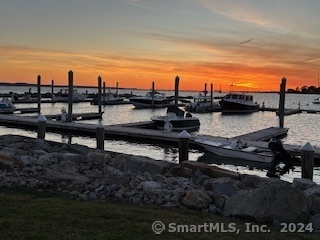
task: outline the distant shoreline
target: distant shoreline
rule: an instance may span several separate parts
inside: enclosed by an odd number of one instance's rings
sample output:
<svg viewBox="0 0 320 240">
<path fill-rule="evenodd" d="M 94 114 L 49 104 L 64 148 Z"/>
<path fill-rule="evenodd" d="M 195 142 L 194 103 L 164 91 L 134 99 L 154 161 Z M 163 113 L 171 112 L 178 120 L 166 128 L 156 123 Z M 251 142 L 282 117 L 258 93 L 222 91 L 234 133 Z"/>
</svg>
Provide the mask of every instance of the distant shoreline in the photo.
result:
<svg viewBox="0 0 320 240">
<path fill-rule="evenodd" d="M 12 86 L 37 87 L 37 84 L 25 83 L 17 82 L 19 83 L 14 83 L 0 82 L 0 86 Z M 276 91 L 233 91 L 236 92 L 241 92 L 260 93 L 279 93 Z M 131 90 L 143 90 L 147 91 L 151 89 L 128 88 L 119 87 L 118 89 Z M 99 88 L 96 86 L 82 86 L 74 85 L 75 88 L 90 88 L 94 89 L 95 88 Z M 66 88 L 69 86 L 67 85 L 54 85 L 55 88 Z M 189 92 L 202 92 L 199 90 L 180 90 L 178 91 Z M 174 89 L 155 89 L 158 91 L 174 91 Z M 40 86 L 45 87 L 51 87 L 51 84 L 43 84 Z M 116 89 L 116 87 L 106 87 L 109 89 Z M 221 93 L 225 93 L 227 92 L 223 92 Z M 216 91 L 215 91 L 213 92 L 218 92 Z"/>
</svg>

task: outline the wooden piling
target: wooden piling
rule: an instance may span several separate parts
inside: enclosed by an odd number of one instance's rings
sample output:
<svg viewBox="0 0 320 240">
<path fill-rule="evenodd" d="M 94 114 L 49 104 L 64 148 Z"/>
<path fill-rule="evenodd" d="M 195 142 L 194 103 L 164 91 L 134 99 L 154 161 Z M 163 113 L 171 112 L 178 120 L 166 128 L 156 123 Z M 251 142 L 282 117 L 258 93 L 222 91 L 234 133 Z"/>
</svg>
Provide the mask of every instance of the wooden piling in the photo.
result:
<svg viewBox="0 0 320 240">
<path fill-rule="evenodd" d="M 37 102 L 38 114 L 42 113 L 41 112 L 41 77 L 39 74 L 37 77 Z"/>
<path fill-rule="evenodd" d="M 155 95 L 154 85 L 155 85 L 153 81 L 152 84 L 152 94 L 151 92 L 152 96 L 152 109 L 154 106 L 154 93 Z"/>
<path fill-rule="evenodd" d="M 96 128 L 96 135 L 97 149 L 99 149 L 104 150 L 104 146 L 105 134 L 105 130 L 104 126 L 100 121 Z"/>
<path fill-rule="evenodd" d="M 175 81 L 175 105 L 178 106 L 179 91 L 179 76 L 176 76 Z"/>
<path fill-rule="evenodd" d="M 301 176 L 302 178 L 313 179 L 314 158 L 314 149 L 310 143 L 308 141 L 301 149 L 301 161 L 302 159 L 301 165 L 302 163 Z"/>
<path fill-rule="evenodd" d="M 103 82 L 103 103 L 105 103 L 106 91 L 106 84 L 107 83 Z"/>
<path fill-rule="evenodd" d="M 188 161 L 189 146 L 190 134 L 185 130 L 183 130 L 179 135 L 179 163 L 180 163 L 184 161 Z"/>
<path fill-rule="evenodd" d="M 98 112 L 100 113 L 102 112 L 101 101 L 101 94 L 102 96 L 101 91 L 101 86 L 102 80 L 100 76 L 98 78 Z"/>
<path fill-rule="evenodd" d="M 36 120 L 38 120 L 37 133 L 37 137 L 40 139 L 45 139 L 46 125 L 47 120 L 45 116 L 43 115 L 39 115 L 38 119 Z"/>
<path fill-rule="evenodd" d="M 54 95 L 54 81 L 52 78 L 51 83 L 51 101 L 53 101 Z"/>
<path fill-rule="evenodd" d="M 212 111 L 213 108 L 213 85 L 211 82 L 210 87 L 210 107 Z"/>
<path fill-rule="evenodd" d="M 116 84 L 116 96 L 118 96 L 118 81 Z"/>
<path fill-rule="evenodd" d="M 280 90 L 279 107 L 279 127 L 283 128 L 284 126 L 284 121 L 285 99 L 286 82 L 286 78 L 284 76 L 280 85 Z"/>
<path fill-rule="evenodd" d="M 68 122 L 72 122 L 72 115 L 73 99 L 73 72 L 70 70 L 68 73 L 68 118 Z"/>
<path fill-rule="evenodd" d="M 205 83 L 204 90 L 204 94 L 206 98 L 207 95 L 207 83 Z"/>
</svg>

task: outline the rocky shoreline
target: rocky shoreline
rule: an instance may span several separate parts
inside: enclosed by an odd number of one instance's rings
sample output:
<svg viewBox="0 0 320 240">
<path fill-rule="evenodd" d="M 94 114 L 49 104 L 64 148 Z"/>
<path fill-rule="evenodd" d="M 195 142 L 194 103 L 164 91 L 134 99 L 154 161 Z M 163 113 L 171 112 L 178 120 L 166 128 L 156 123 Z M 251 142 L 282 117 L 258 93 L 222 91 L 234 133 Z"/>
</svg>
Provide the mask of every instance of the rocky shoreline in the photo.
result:
<svg viewBox="0 0 320 240">
<path fill-rule="evenodd" d="M 55 191 L 69 196 L 80 201 L 95 200 L 103 201 L 108 198 L 114 198 L 120 201 L 138 204 L 151 204 L 166 208 L 177 207 L 184 207 L 209 213 L 243 218 L 260 223 L 271 223 L 278 226 L 282 223 L 297 223 L 312 224 L 314 231 L 320 231 L 320 186 L 308 179 L 295 179 L 292 184 L 276 179 L 262 178 L 250 175 L 240 175 L 201 163 L 195 162 L 185 162 L 180 165 L 163 161 L 158 161 L 148 158 L 98 150 L 79 145 L 72 145 L 13 135 L 0 136 L 0 188 L 17 187 L 24 187 L 41 191 Z"/>
</svg>

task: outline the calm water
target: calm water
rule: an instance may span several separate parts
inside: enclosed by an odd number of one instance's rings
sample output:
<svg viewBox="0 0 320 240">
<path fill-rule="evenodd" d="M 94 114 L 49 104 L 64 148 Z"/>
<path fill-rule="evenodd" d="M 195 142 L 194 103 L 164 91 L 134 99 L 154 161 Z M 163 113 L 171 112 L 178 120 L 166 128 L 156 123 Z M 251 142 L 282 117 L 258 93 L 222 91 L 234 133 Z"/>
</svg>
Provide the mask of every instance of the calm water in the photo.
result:
<svg viewBox="0 0 320 240">
<path fill-rule="evenodd" d="M 278 126 L 279 119 L 274 112 L 258 112 L 253 114 L 243 115 L 223 115 L 219 113 L 193 114 L 200 118 L 201 125 L 198 132 L 201 134 L 207 134 L 226 137 L 231 137 L 274 126 Z M 289 116 L 285 116 L 285 127 L 289 128 L 288 136 L 282 140 L 284 143 L 300 145 L 301 146 L 309 141 L 313 146 L 320 147 L 320 139 L 318 136 L 320 128 L 320 115 L 303 113 Z M 178 161 L 178 152 L 176 147 L 167 145 L 159 146 L 153 144 L 129 143 L 125 141 L 117 141 L 107 140 L 105 143 L 106 150 L 131 154 L 136 155 L 144 155 L 159 160 L 174 161 Z M 129 105 L 107 106 L 103 106 L 104 112 L 102 122 L 105 125 L 125 123 L 150 120 L 152 116 L 165 114 L 166 109 L 135 109 L 130 103 Z M 248 167 L 248 163 L 240 164 L 236 164 L 225 159 L 219 158 L 213 155 L 196 150 L 191 150 L 189 157 L 192 161 L 214 162 L 221 167 L 242 173 L 254 174 L 262 176 L 265 176 L 267 170 L 260 170 L 255 167 Z M 315 95 L 286 94 L 286 108 L 297 108 L 299 104 L 302 109 L 315 109 L 320 110 L 320 106 L 312 104 L 312 100 L 318 96 Z M 275 93 L 254 93 L 254 99 L 261 105 L 264 101 L 265 107 L 278 107 L 279 95 Z M 59 114 L 62 107 L 68 108 L 66 103 L 56 103 L 54 104 L 42 104 L 42 114 Z M 98 112 L 98 106 L 90 105 L 90 103 L 75 103 L 73 107 L 73 112 Z M 15 134 L 36 137 L 36 133 L 32 131 L 0 127 L 0 134 Z M 88 137 L 72 137 L 71 142 L 92 147 L 96 146 L 95 140 Z M 48 133 L 45 139 L 61 142 L 70 142 L 70 137 L 59 134 Z M 281 177 L 285 180 L 291 181 L 295 177 L 300 177 L 300 167 L 295 167 L 295 171 Z M 12 87 L 5 89 L 0 89 L 0 93 L 12 91 L 20 93 L 28 91 L 29 87 Z M 320 184 L 320 168 L 316 168 L 314 172 L 314 181 Z M 30 107 L 37 107 L 37 104 L 16 104 L 17 108 Z M 180 95 L 185 96 L 196 96 L 197 92 L 181 92 Z M 94 89 L 85 89 L 81 88 L 78 92 L 85 92 L 86 90 L 90 93 L 98 92 Z M 134 94 L 144 95 L 146 91 L 140 91 L 134 90 Z M 82 122 L 97 124 L 99 120 L 89 120 Z M 52 91 L 49 88 L 42 88 L 43 93 Z M 119 90 L 119 93 L 129 93 L 132 91 L 126 90 Z M 214 96 L 224 96 L 226 93 L 215 93 Z M 164 92 L 168 95 L 174 95 L 174 92 Z M 36 88 L 32 87 L 32 92 L 36 92 Z M 36 115 L 34 114 L 25 114 L 28 115 Z"/>
</svg>

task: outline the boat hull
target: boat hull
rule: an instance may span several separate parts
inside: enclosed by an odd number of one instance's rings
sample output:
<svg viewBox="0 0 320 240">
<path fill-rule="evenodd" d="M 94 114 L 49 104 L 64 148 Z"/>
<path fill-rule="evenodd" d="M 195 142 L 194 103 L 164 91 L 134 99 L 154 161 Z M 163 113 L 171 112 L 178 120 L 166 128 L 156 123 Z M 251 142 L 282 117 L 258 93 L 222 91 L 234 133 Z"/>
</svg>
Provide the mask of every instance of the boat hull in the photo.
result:
<svg viewBox="0 0 320 240">
<path fill-rule="evenodd" d="M 170 122 L 172 125 L 172 130 L 175 131 L 181 131 L 185 130 L 190 131 L 194 131 L 198 130 L 200 126 L 200 122 L 198 118 L 196 118 L 190 117 L 189 120 L 186 116 L 186 118 L 176 119 L 171 119 Z M 161 130 L 164 130 L 165 120 L 166 116 L 162 116 L 160 117 L 156 117 L 152 118 L 152 120 L 155 126 L 156 127 Z"/>
<path fill-rule="evenodd" d="M 164 108 L 169 106 L 173 103 L 169 100 L 154 100 L 153 104 L 152 101 L 153 100 L 145 99 L 130 99 L 130 101 L 135 107 L 136 108 Z"/>
<path fill-rule="evenodd" d="M 274 158 L 275 157 L 271 154 L 266 155 L 252 152 L 248 152 L 237 149 L 233 149 L 221 147 L 222 146 L 217 143 L 211 142 L 207 144 L 206 141 L 202 141 L 196 140 L 197 143 L 208 151 L 215 154 L 220 156 L 232 158 L 245 160 L 264 163 L 269 163 L 273 162 Z"/>
<path fill-rule="evenodd" d="M 250 113 L 259 111 L 259 105 L 257 104 L 251 104 L 253 105 L 238 103 L 239 102 L 234 102 L 223 100 L 220 101 L 221 111 L 224 113 Z"/>
</svg>

